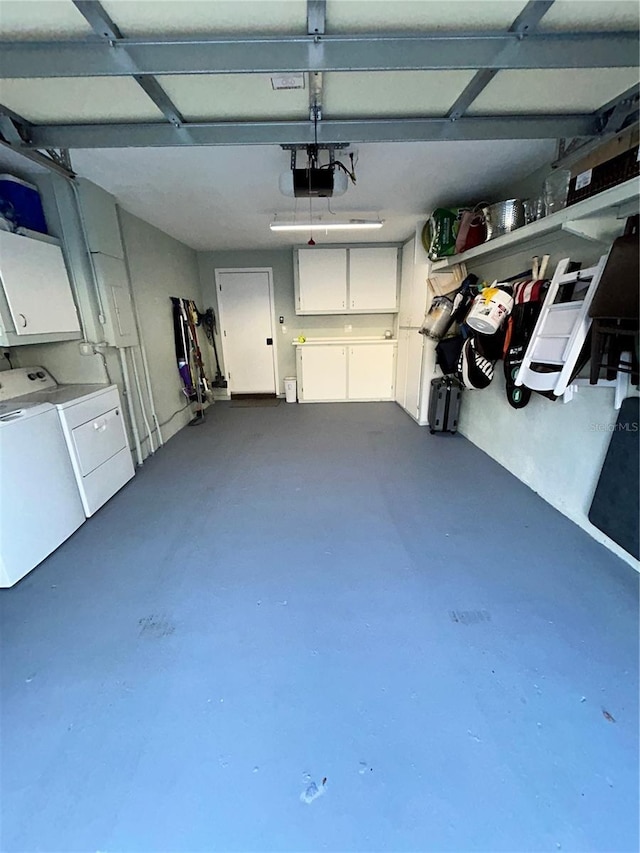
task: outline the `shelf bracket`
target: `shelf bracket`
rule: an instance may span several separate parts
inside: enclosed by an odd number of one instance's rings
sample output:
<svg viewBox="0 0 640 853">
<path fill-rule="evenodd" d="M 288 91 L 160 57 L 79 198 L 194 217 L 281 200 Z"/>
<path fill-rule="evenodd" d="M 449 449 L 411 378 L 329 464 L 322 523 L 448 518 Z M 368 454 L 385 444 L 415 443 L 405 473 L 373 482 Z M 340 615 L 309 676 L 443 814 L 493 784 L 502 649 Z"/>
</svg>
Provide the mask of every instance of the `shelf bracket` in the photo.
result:
<svg viewBox="0 0 640 853">
<path fill-rule="evenodd" d="M 606 214 L 586 218 L 566 221 L 561 226 L 562 230 L 571 235 L 595 243 L 608 246 L 612 243 L 614 239 L 622 234 L 624 224 L 622 220 Z"/>
</svg>

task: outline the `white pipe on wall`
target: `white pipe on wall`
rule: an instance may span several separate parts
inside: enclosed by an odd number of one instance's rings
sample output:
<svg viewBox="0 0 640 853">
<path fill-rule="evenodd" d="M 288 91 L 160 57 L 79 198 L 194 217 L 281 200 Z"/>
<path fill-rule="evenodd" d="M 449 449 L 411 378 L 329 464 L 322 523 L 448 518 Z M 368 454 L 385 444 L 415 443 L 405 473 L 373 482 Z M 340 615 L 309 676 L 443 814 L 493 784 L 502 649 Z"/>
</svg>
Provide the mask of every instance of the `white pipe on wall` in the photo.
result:
<svg viewBox="0 0 640 853">
<path fill-rule="evenodd" d="M 123 250 L 125 266 L 127 273 L 132 310 L 137 333 L 142 360 L 145 379 L 152 416 L 157 432 L 158 448 L 164 444 L 159 421 L 156 410 L 146 352 L 136 300 L 132 279 L 123 227 L 120 207 L 116 204 L 116 213 Z M 149 432 L 150 440 L 151 442 L 151 432 Z"/>
<path fill-rule="evenodd" d="M 158 447 L 164 444 L 159 420 L 157 416 L 153 394 L 145 347 L 144 344 L 140 329 L 138 330 L 140 345 L 140 350 L 142 358 L 146 386 L 150 403 L 152 416 L 157 434 Z"/>
<path fill-rule="evenodd" d="M 126 354 L 124 348 L 117 348 L 120 358 L 121 369 L 125 387 L 125 393 L 127 400 L 127 406 L 131 423 L 136 453 L 137 462 L 139 466 L 143 466 L 143 460 L 139 434 L 138 427 L 132 401 L 131 386 L 127 363 L 126 362 Z"/>
<path fill-rule="evenodd" d="M 155 453 L 155 447 L 152 435 L 152 430 L 147 417 L 144 399 L 143 398 L 135 355 L 133 347 L 130 349 L 135 383 L 142 414 L 143 420 L 147 434 L 149 445 L 150 453 Z"/>
</svg>

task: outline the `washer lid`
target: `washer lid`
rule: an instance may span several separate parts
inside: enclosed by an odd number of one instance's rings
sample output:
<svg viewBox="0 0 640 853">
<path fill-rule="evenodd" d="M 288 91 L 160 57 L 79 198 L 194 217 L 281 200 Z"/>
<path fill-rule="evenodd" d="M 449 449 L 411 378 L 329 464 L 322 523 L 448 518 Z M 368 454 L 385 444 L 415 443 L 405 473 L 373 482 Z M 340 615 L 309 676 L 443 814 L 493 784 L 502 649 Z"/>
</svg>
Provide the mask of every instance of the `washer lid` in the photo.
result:
<svg viewBox="0 0 640 853">
<path fill-rule="evenodd" d="M 59 409 L 63 409 L 76 403 L 96 397 L 117 388 L 117 385 L 95 384 L 72 384 L 70 385 L 60 385 L 54 388 L 40 390 L 21 397 L 15 398 L 11 401 L 14 405 L 26 403 L 50 403 Z"/>
<path fill-rule="evenodd" d="M 14 424 L 22 420 L 37 416 L 54 409 L 50 403 L 46 403 L 33 401 L 19 402 L 12 400 L 0 403 L 0 428 L 10 424 Z"/>
</svg>

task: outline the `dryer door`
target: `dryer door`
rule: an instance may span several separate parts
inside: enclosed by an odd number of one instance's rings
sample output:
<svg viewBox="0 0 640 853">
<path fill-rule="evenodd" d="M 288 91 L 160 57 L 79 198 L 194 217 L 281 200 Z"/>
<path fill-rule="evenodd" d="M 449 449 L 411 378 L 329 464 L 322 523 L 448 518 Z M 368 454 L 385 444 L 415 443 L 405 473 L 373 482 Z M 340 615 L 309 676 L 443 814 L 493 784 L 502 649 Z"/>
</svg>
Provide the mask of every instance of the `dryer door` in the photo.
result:
<svg viewBox="0 0 640 853">
<path fill-rule="evenodd" d="M 71 433 L 81 474 L 85 477 L 124 448 L 128 446 L 122 416 L 119 408 L 114 408 L 73 429 Z"/>
</svg>

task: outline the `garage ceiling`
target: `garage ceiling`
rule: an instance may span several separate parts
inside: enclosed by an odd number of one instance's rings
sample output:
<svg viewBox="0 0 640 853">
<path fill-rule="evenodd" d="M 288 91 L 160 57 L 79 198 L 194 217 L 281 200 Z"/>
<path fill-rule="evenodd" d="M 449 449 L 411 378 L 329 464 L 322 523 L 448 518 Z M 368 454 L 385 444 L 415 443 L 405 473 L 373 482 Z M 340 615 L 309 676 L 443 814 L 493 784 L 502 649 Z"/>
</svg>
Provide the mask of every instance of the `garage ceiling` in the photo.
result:
<svg viewBox="0 0 640 853">
<path fill-rule="evenodd" d="M 601 109 L 634 92 L 638 84 L 639 4 L 633 0 L 533 0 L 478 0 L 443 3 L 438 0 L 225 0 L 142 2 L 135 0 L 0 0 L 0 129 L 6 142 L 20 149 L 71 149 L 74 168 L 116 194 L 127 208 L 197 248 L 271 246 L 288 238 L 269 234 L 266 226 L 274 212 L 293 213 L 292 204 L 277 193 L 278 176 L 289 164 L 278 143 L 339 142 L 358 146 L 358 186 L 331 204 L 337 213 L 374 211 L 387 221 L 375 239 L 401 239 L 436 202 L 489 194 L 552 159 L 557 137 L 593 137 L 604 125 Z M 304 71 L 305 89 L 274 91 L 270 78 L 273 72 Z M 171 192 L 172 213 L 163 213 L 160 195 Z M 178 196 L 188 187 L 190 215 Z"/>
</svg>

